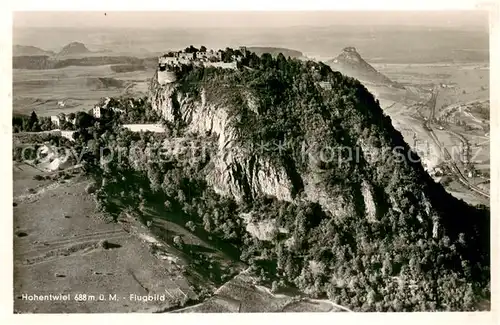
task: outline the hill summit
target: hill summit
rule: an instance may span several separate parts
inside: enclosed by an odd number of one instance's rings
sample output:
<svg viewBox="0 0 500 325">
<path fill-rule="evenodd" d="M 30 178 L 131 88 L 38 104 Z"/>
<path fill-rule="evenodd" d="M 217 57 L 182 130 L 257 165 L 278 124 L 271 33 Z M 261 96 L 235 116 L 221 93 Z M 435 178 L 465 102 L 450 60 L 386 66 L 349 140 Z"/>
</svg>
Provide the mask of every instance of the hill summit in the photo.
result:
<svg viewBox="0 0 500 325">
<path fill-rule="evenodd" d="M 345 47 L 338 56 L 326 63 L 331 66 L 333 70 L 336 70 L 348 76 L 358 79 L 363 82 L 387 85 L 395 85 L 395 83 L 386 76 L 378 71 L 362 58 L 360 54 L 357 52 L 356 47 Z"/>
<path fill-rule="evenodd" d="M 478 303 L 489 300 L 490 257 L 489 211 L 484 207 L 474 208 L 454 198 L 431 178 L 374 98 L 359 81 L 345 76 L 322 63 L 246 52 L 234 69 L 207 66 L 191 61 L 171 66 L 172 81 L 165 83 L 158 81 L 158 73 L 167 68 L 160 63 L 149 87 L 149 109 L 162 117 L 166 134 L 139 134 L 120 131 L 116 117 L 102 115 L 98 124 L 89 119 L 86 129 L 79 125 L 78 145 L 95 147 L 97 139 L 112 152 L 129 148 L 129 158 L 100 165 L 96 150 L 84 157 L 86 166 L 101 187 L 95 195 L 104 208 L 116 212 L 115 201 L 127 202 L 127 208 L 138 209 L 154 204 L 158 214 L 167 218 L 177 216 L 186 227 L 217 240 L 217 247 L 227 247 L 227 252 L 259 274 L 260 283 L 273 283 L 275 288 L 294 287 L 309 296 L 325 297 L 354 311 L 478 310 Z M 234 51 L 228 48 L 219 55 L 224 58 L 232 58 Z M 146 224 L 156 220 L 143 213 Z M 211 274 L 201 269 L 199 274 Z"/>
<path fill-rule="evenodd" d="M 92 52 L 82 43 L 80 42 L 71 42 L 62 48 L 62 50 L 57 54 L 60 55 L 68 55 L 83 54 Z"/>
</svg>

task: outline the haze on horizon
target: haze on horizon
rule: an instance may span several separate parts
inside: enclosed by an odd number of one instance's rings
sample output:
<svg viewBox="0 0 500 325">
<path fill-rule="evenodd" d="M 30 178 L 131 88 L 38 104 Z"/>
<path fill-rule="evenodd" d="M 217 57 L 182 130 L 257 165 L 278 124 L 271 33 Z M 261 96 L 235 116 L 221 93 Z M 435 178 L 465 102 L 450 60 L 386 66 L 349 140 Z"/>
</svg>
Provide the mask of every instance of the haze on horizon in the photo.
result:
<svg viewBox="0 0 500 325">
<path fill-rule="evenodd" d="M 339 25 L 350 26 L 358 25 L 367 26 L 415 26 L 482 29 L 487 31 L 489 27 L 488 11 L 469 10 L 471 11 L 339 11 L 290 11 L 286 12 L 244 11 L 175 11 L 153 12 L 104 12 L 90 11 L 52 12 L 48 11 L 38 12 L 13 12 L 13 28 L 158 28 L 274 28 L 299 26 L 318 27 L 323 27 Z"/>
</svg>

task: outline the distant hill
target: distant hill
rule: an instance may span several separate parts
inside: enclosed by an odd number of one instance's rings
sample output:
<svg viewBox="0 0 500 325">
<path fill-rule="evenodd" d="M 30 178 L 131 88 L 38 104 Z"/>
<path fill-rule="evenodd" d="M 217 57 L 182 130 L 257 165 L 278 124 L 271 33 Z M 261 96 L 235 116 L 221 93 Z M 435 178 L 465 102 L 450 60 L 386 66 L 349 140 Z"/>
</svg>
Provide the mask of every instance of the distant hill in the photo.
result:
<svg viewBox="0 0 500 325">
<path fill-rule="evenodd" d="M 340 72 L 345 75 L 355 78 L 361 81 L 381 85 L 386 85 L 397 86 L 398 84 L 389 79 L 389 78 L 378 71 L 363 59 L 354 47 L 346 47 L 338 56 L 333 59 L 326 62 L 332 69 Z"/>
<path fill-rule="evenodd" d="M 89 88 L 97 90 L 103 89 L 116 88 L 123 88 L 125 84 L 125 82 L 114 78 L 98 77 L 99 78 L 87 78 L 86 83 Z"/>
<path fill-rule="evenodd" d="M 57 54 L 60 56 L 71 55 L 84 54 L 91 53 L 91 52 L 83 43 L 77 42 L 71 42 L 62 48 L 62 50 Z"/>
<path fill-rule="evenodd" d="M 255 53 L 260 56 L 264 53 L 269 53 L 274 57 L 281 53 L 286 57 L 296 58 L 300 58 L 304 57 L 303 53 L 299 51 L 291 49 L 286 48 L 272 47 L 248 47 L 248 51 L 249 50 Z"/>
<path fill-rule="evenodd" d="M 157 57 L 139 58 L 127 56 L 93 56 L 77 58 L 54 59 L 46 55 L 33 55 L 31 56 L 13 56 L 13 69 L 23 69 L 34 70 L 55 69 L 64 68 L 70 66 L 90 66 L 113 65 L 130 65 L 134 67 L 125 67 L 121 66 L 116 68 L 111 68 L 116 72 L 121 72 L 141 70 L 151 68 L 155 68 L 157 64 Z"/>
<path fill-rule="evenodd" d="M 45 55 L 24 55 L 22 56 L 13 56 L 12 65 L 13 63 L 13 69 L 21 69 L 36 70 L 53 69 L 56 61 L 55 60 L 51 60 L 49 56 Z"/>
<path fill-rule="evenodd" d="M 40 48 L 34 46 L 18 45 L 14 45 L 13 48 L 13 56 L 51 56 L 55 55 L 55 53 L 51 51 L 47 51 Z"/>
</svg>

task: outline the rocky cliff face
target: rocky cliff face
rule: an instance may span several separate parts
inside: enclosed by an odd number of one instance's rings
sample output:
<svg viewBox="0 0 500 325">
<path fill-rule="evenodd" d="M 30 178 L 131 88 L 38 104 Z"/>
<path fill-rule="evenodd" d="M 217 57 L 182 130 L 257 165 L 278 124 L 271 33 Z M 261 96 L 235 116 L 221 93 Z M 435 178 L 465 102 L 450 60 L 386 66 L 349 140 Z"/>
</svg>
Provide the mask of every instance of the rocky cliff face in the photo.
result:
<svg viewBox="0 0 500 325">
<path fill-rule="evenodd" d="M 259 195 L 268 195 L 282 200 L 292 201 L 292 184 L 283 166 L 274 166 L 266 158 L 250 155 L 242 148 L 235 145 L 236 131 L 231 121 L 227 107 L 206 100 L 206 91 L 203 89 L 198 100 L 178 90 L 177 83 L 161 85 L 153 78 L 150 90 L 150 97 L 153 109 L 158 110 L 166 121 L 173 122 L 181 122 L 185 124 L 187 133 L 216 135 L 217 139 L 217 153 L 212 157 L 213 167 L 206 173 L 207 181 L 219 194 L 231 196 L 238 201 Z M 247 96 L 250 106 L 254 105 L 251 97 Z"/>
<path fill-rule="evenodd" d="M 177 82 L 161 85 L 154 77 L 150 86 L 149 95 L 153 109 L 157 110 L 167 122 L 182 122 L 185 126 L 185 132 L 200 135 L 214 135 L 217 140 L 217 151 L 211 158 L 211 163 L 206 172 L 206 180 L 218 194 L 231 197 L 240 202 L 246 198 L 254 198 L 260 195 L 268 195 L 284 201 L 305 200 L 320 204 L 324 211 L 337 218 L 344 218 L 351 215 L 361 215 L 372 222 L 376 222 L 378 211 L 399 210 L 396 203 L 383 196 L 375 198 L 373 187 L 369 180 L 349 185 L 349 192 L 344 185 L 334 188 L 326 186 L 323 179 L 323 171 L 310 162 L 306 172 L 300 173 L 300 180 L 294 182 L 294 177 L 297 177 L 297 171 L 288 169 L 281 163 L 271 160 L 265 156 L 252 153 L 237 144 L 238 133 L 234 125 L 234 117 L 231 116 L 229 107 L 221 101 L 209 100 L 209 90 L 201 87 L 199 97 L 182 92 Z M 357 143 L 367 164 L 375 164 L 382 154 L 381 150 L 359 138 Z M 254 96 L 248 92 L 243 92 L 244 104 L 256 114 L 258 110 L 258 102 Z M 416 204 L 426 206 L 427 215 L 425 219 L 429 219 L 433 213 L 429 208 L 429 200 L 424 196 L 422 201 Z M 298 190 L 297 184 L 302 184 L 303 193 L 299 198 L 294 195 Z"/>
<path fill-rule="evenodd" d="M 471 207 L 455 199 L 431 179 L 377 102 L 361 83 L 332 70 L 322 63 L 264 58 L 263 62 L 235 70 L 182 66 L 176 82 L 162 85 L 153 77 L 148 95 L 152 105 L 172 128 L 173 136 L 163 143 L 205 142 L 212 149 L 199 164 L 182 161 L 184 154 L 180 153 L 174 166 L 154 166 L 147 171 L 149 181 L 156 189 L 162 178 L 157 170 L 168 170 L 161 186 L 170 198 L 174 197 L 206 230 L 233 240 L 242 249 L 241 258 L 250 263 L 263 260 L 272 262 L 269 267 L 271 274 L 282 274 L 304 292 L 328 294 L 362 310 L 367 308 L 361 300 L 349 298 L 372 296 L 372 304 L 376 303 L 377 293 L 393 293 L 395 276 L 401 283 L 416 284 L 422 290 L 418 293 L 403 290 L 389 299 L 386 310 L 400 310 L 392 302 L 406 301 L 422 309 L 449 308 L 451 302 L 456 307 L 476 289 L 466 288 L 465 283 L 476 281 L 480 296 L 488 296 L 489 248 L 489 211 Z M 345 60 L 364 65 L 353 49 L 348 49 Z M 459 282 L 463 284 L 460 293 L 448 290 Z M 266 147 L 281 143 L 285 145 L 283 149 Z M 418 298 L 432 303 L 423 307 Z M 192 180 L 194 186 L 181 187 Z"/>
</svg>

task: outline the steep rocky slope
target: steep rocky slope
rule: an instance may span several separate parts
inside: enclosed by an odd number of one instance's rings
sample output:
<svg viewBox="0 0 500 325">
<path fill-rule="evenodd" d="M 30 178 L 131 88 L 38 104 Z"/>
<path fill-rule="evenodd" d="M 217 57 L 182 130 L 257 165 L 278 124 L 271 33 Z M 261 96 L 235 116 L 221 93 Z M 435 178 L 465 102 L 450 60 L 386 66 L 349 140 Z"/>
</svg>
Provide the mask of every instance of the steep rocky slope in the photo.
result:
<svg viewBox="0 0 500 325">
<path fill-rule="evenodd" d="M 375 172 L 382 168 L 381 162 L 386 159 L 395 160 L 394 156 L 385 151 L 401 146 L 401 156 L 408 154 L 408 148 L 390 124 L 390 120 L 379 111 L 371 114 L 367 111 L 360 112 L 361 105 L 365 106 L 369 103 L 351 102 L 338 98 L 338 104 L 345 106 L 351 105 L 357 119 L 362 119 L 361 123 L 376 130 L 371 136 L 365 136 L 366 130 L 361 130 L 359 125 L 354 129 L 348 130 L 348 126 L 353 121 L 346 116 L 347 109 L 331 108 L 327 115 L 337 121 L 342 121 L 342 126 L 335 127 L 335 133 L 345 135 L 338 138 L 333 137 L 332 130 L 325 131 L 331 136 L 323 141 L 314 137 L 320 131 L 303 127 L 301 136 L 305 137 L 303 144 L 308 147 L 292 148 L 288 147 L 291 143 L 274 143 L 274 138 L 265 143 L 264 151 L 251 141 L 251 134 L 245 134 L 238 126 L 247 129 L 246 124 L 263 115 L 265 108 L 261 107 L 258 90 L 251 87 L 233 87 L 209 81 L 205 84 L 200 83 L 199 95 L 181 91 L 178 83 L 160 86 L 153 77 L 150 96 L 153 108 L 161 112 L 164 119 L 172 123 L 180 123 L 185 126 L 185 131 L 194 134 L 214 134 L 218 139 L 218 150 L 213 160 L 213 169 L 206 175 L 209 181 L 220 194 L 231 196 L 240 201 L 246 198 L 250 199 L 262 194 L 273 196 L 281 200 L 292 201 L 295 193 L 303 190 L 308 200 L 317 201 L 332 214 L 346 215 L 357 210 L 355 203 L 347 192 L 331 200 L 332 191 L 342 193 L 340 186 L 329 184 L 324 176 L 328 169 L 334 169 L 337 159 L 333 162 L 321 162 L 322 149 L 344 149 L 360 157 L 341 157 L 345 164 L 350 164 L 351 172 L 360 182 L 354 185 L 356 193 L 367 199 L 364 204 L 373 216 L 374 208 L 371 176 L 365 178 L 363 174 Z M 423 211 L 427 211 L 426 217 L 430 220 L 434 213 L 430 208 L 429 189 L 435 187 L 423 173 L 420 165 L 403 161 L 400 168 L 409 173 L 411 180 L 418 184 L 421 190 L 411 196 L 416 196 L 415 204 Z M 301 149 L 305 155 L 296 162 L 304 166 L 300 170 L 286 166 L 291 161 L 275 159 L 272 145 L 283 145 L 283 153 L 291 155 L 291 150 Z M 369 94 L 358 84 L 349 80 L 361 95 L 366 96 L 373 106 L 378 108 Z M 376 139 L 375 134 L 390 127 L 390 133 L 385 133 L 385 139 Z M 333 85 L 340 85 L 345 81 L 338 73 L 334 77 Z M 230 103 L 231 98 L 240 100 L 237 107 Z M 377 185 L 388 185 L 388 179 L 379 181 Z M 385 209 L 393 208 L 392 204 L 384 202 Z M 320 123 L 331 123 L 324 116 Z M 368 125 L 376 120 L 381 126 Z M 319 118 L 319 114 L 312 113 L 311 117 Z M 337 175 L 341 179 L 348 175 Z M 334 186 L 327 191 L 327 185 Z M 385 147 L 379 143 L 385 141 Z M 360 107 L 353 107 L 357 103 Z"/>
<path fill-rule="evenodd" d="M 241 204 L 259 201 L 262 196 L 294 205 L 309 204 L 308 211 L 280 224 L 288 238 L 273 248 L 281 252 L 288 249 L 290 255 L 277 252 L 278 272 L 288 273 L 288 280 L 298 285 L 312 281 L 313 288 L 303 284 L 306 292 L 329 291 L 316 287 L 327 281 L 330 294 L 353 290 L 360 285 L 367 289 L 373 304 L 391 287 L 389 275 L 396 276 L 408 285 L 424 281 L 421 294 L 424 301 L 436 301 L 428 305 L 421 301 L 422 311 L 445 302 L 438 295 L 447 295 L 432 277 L 447 277 L 451 274 L 465 281 L 477 281 L 475 289 L 463 289 L 461 295 L 472 295 L 482 290 L 487 277 L 489 234 L 487 212 L 478 211 L 451 197 L 425 173 L 416 154 L 412 152 L 372 96 L 359 82 L 332 71 L 323 65 L 310 62 L 304 64 L 291 60 L 286 67 L 276 60 L 268 71 L 214 71 L 210 70 L 190 72 L 176 83 L 160 86 L 153 77 L 150 92 L 152 107 L 160 112 L 165 120 L 183 130 L 183 134 L 209 135 L 215 137 L 217 144 L 209 163 L 201 172 L 207 183 L 220 195 L 234 199 Z M 350 270 L 355 273 L 370 271 L 372 276 L 382 276 L 380 280 L 366 280 L 365 284 L 345 284 L 345 274 L 332 266 L 332 254 L 316 249 L 344 246 Z M 284 267 L 298 247 L 309 252 L 302 265 L 319 263 L 321 276 L 305 280 L 303 271 L 298 273 Z M 325 90 L 318 86 L 318 81 L 330 83 L 332 90 Z M 382 83 L 391 81 L 373 72 Z M 269 212 L 259 217 L 265 221 L 273 213 Z M 435 288 L 425 293 L 424 285 Z M 327 239 L 322 234 L 332 234 L 333 238 Z M 193 82 L 193 75 L 199 76 L 198 82 Z M 375 283 L 386 288 L 381 291 Z"/>
<path fill-rule="evenodd" d="M 489 298 L 489 210 L 471 207 L 453 198 L 423 170 L 417 155 L 412 152 L 369 92 L 356 80 L 333 71 L 324 64 L 279 57 L 247 55 L 235 70 L 189 65 L 178 66 L 176 82 L 160 85 L 155 74 L 149 88 L 151 106 L 165 121 L 167 135 L 137 134 L 120 129 L 116 118 L 102 116 L 99 124 L 89 121 L 90 128 L 80 128 L 77 143 L 95 149 L 97 145 L 127 151 L 120 161 L 112 161 L 94 169 L 92 162 L 98 161 L 91 151 L 84 161 L 102 186 L 97 195 L 103 205 L 117 209 L 113 202 L 124 200 L 148 222 L 147 206 L 153 204 L 157 215 L 177 220 L 181 226 L 223 247 L 260 274 L 260 280 L 274 287 L 293 286 L 310 296 L 326 296 L 334 302 L 355 310 L 476 310 L 479 303 Z M 149 159 L 152 155 L 161 151 L 162 159 Z M 223 279 L 208 267 L 204 272 Z M 191 246 L 183 246 L 188 254 L 195 254 Z M 174 245 L 182 245 L 182 238 L 175 238 Z"/>
</svg>

